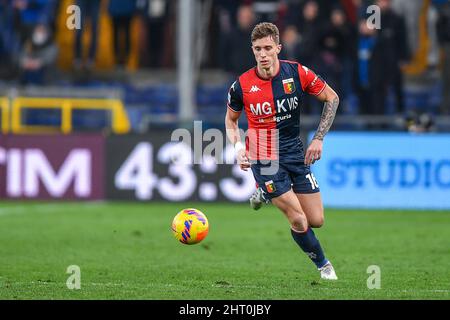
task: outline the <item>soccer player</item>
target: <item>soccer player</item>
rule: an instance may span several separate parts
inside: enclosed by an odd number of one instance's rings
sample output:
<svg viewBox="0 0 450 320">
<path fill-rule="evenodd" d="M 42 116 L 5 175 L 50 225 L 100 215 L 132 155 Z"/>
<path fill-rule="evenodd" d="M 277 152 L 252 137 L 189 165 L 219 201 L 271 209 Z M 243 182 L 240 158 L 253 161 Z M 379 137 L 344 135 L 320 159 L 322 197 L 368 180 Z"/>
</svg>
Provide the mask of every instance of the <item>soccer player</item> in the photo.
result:
<svg viewBox="0 0 450 320">
<path fill-rule="evenodd" d="M 321 246 L 312 229 L 321 227 L 324 222 L 324 213 L 319 186 L 309 167 L 322 157 L 323 140 L 332 125 L 340 101 L 336 92 L 311 70 L 297 62 L 279 60 L 278 56 L 282 47 L 279 41 L 279 30 L 273 23 L 262 22 L 254 27 L 251 37 L 251 45 L 257 66 L 240 75 L 229 90 L 225 123 L 228 137 L 235 147 L 236 157 L 241 169 L 245 171 L 251 170 L 258 185 L 270 201 L 283 212 L 290 224 L 293 239 L 318 268 L 322 279 L 336 280 L 337 276 L 331 263 L 325 256 Z M 317 131 L 305 154 L 300 137 L 300 112 L 303 93 L 315 96 L 325 104 Z M 245 147 L 241 140 L 238 124 L 238 119 L 244 109 L 248 120 L 248 130 Z"/>
</svg>

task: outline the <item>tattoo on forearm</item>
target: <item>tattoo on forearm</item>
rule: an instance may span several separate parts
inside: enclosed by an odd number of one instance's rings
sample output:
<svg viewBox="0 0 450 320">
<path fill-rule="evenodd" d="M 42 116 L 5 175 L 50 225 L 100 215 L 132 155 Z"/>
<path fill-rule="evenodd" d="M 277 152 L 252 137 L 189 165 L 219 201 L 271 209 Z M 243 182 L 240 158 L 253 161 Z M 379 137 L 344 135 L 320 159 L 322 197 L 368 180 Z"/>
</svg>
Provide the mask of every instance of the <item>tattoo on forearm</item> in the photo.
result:
<svg viewBox="0 0 450 320">
<path fill-rule="evenodd" d="M 337 96 L 332 102 L 328 102 L 328 101 L 325 103 L 319 126 L 317 130 L 313 139 L 323 140 L 325 136 L 328 132 L 334 120 L 339 103 L 339 99 Z"/>
</svg>

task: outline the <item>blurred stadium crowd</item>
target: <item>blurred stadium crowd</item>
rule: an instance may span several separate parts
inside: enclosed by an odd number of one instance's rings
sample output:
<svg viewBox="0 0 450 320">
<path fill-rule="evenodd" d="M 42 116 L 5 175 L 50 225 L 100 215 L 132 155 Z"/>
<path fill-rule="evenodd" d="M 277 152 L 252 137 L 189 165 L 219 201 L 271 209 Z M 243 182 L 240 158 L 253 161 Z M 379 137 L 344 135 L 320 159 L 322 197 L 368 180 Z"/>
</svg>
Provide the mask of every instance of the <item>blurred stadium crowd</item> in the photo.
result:
<svg viewBox="0 0 450 320">
<path fill-rule="evenodd" d="M 250 34 L 254 25 L 261 21 L 271 21 L 280 28 L 283 47 L 281 58 L 298 61 L 316 71 L 339 92 L 342 102 L 341 112 L 351 115 L 369 115 L 404 114 L 417 111 L 432 115 L 450 115 L 450 4 L 448 0 L 341 0 L 337 1 L 321 0 L 198 0 L 198 12 L 199 36 L 202 40 L 199 69 L 220 75 L 198 83 L 197 98 L 198 110 L 213 115 L 224 108 L 227 89 L 235 77 L 255 64 L 250 47 Z M 173 73 L 177 66 L 176 47 L 177 0 L 0 0 L 0 88 L 33 86 L 75 88 L 120 87 L 128 110 L 134 119 L 141 119 L 144 114 L 176 112 L 176 80 L 170 81 L 162 80 L 164 72 Z M 80 6 L 82 27 L 79 31 L 67 29 L 68 7 L 73 4 Z M 375 3 L 381 10 L 381 29 L 369 29 L 366 22 L 373 12 L 367 13 L 367 7 Z M 304 113 L 317 113 L 322 110 L 312 99 Z"/>
</svg>

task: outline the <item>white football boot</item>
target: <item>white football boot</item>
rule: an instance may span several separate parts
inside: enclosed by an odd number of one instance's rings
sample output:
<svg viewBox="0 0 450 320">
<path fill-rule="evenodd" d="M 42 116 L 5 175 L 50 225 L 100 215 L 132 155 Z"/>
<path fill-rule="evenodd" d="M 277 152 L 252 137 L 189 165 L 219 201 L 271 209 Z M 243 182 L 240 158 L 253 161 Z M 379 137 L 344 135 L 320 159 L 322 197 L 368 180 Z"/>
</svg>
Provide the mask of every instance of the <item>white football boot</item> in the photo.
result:
<svg viewBox="0 0 450 320">
<path fill-rule="evenodd" d="M 255 192 L 254 192 L 249 200 L 251 208 L 252 208 L 255 210 L 259 210 L 265 202 L 265 204 L 266 204 L 270 202 L 269 200 L 265 199 L 264 195 L 264 191 L 260 188 L 257 188 Z"/>
<path fill-rule="evenodd" d="M 321 277 L 322 279 L 329 280 L 336 280 L 338 279 L 334 269 L 331 263 L 332 262 L 327 262 L 323 267 L 318 269 L 320 271 Z"/>
</svg>

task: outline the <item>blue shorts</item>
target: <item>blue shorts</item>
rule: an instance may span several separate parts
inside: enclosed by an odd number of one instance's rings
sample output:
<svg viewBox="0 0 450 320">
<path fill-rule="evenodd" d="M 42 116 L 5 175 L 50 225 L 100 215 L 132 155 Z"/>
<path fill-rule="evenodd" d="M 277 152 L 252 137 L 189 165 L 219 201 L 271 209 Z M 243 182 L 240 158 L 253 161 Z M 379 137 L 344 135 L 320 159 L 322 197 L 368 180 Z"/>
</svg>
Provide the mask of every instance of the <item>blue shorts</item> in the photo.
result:
<svg viewBox="0 0 450 320">
<path fill-rule="evenodd" d="M 310 169 L 310 166 L 307 166 L 302 163 L 285 163 L 279 164 L 279 168 L 274 172 L 269 172 L 268 168 L 271 164 L 264 165 L 258 162 L 252 164 L 251 167 L 255 180 L 260 188 L 261 187 L 265 193 L 265 197 L 271 199 L 280 196 L 288 191 L 292 188 L 295 193 L 300 194 L 310 194 L 320 192 L 318 184 L 313 174 Z M 272 162 L 272 168 L 274 165 Z"/>
</svg>

